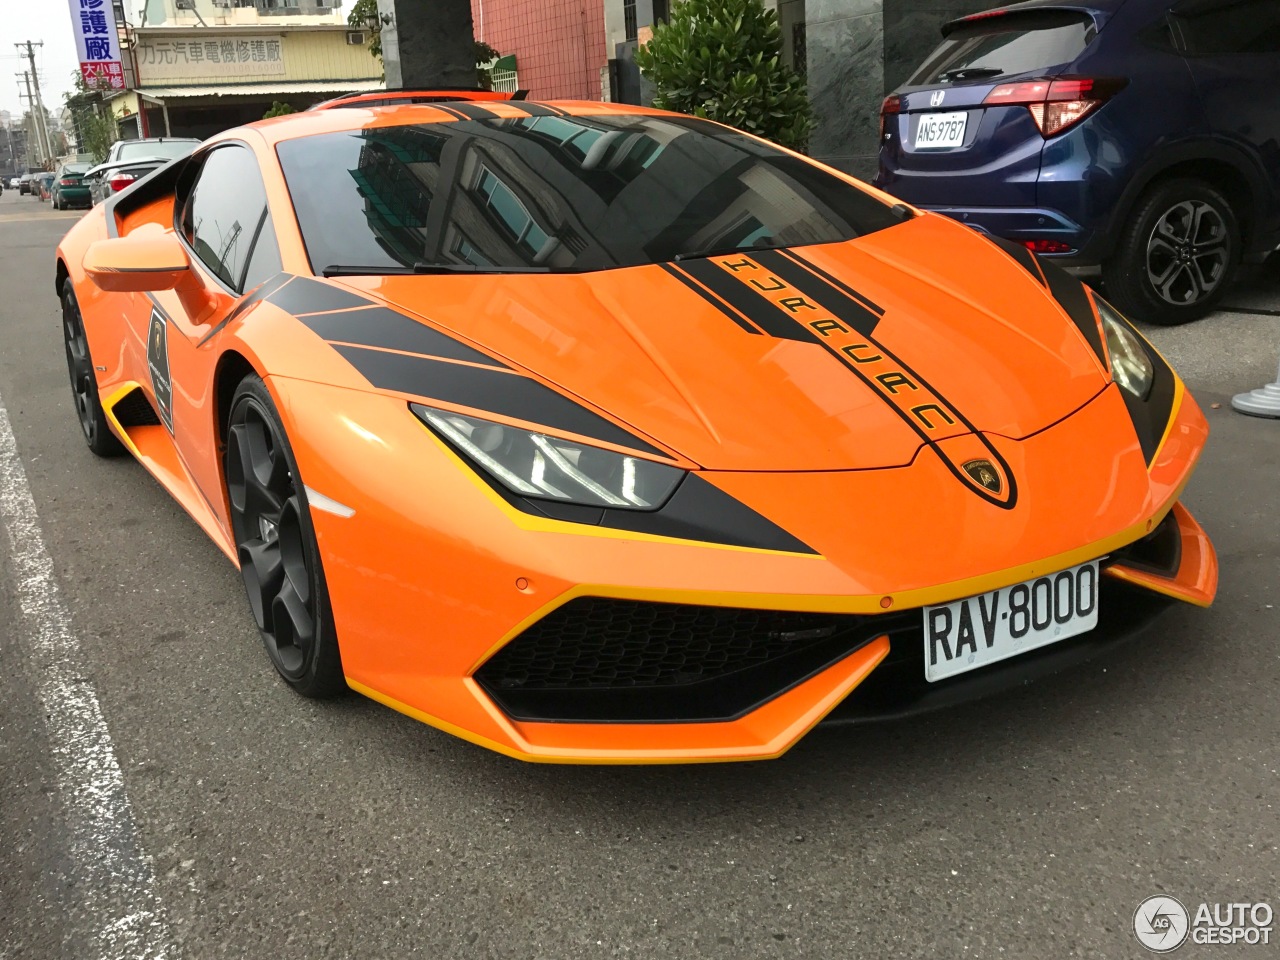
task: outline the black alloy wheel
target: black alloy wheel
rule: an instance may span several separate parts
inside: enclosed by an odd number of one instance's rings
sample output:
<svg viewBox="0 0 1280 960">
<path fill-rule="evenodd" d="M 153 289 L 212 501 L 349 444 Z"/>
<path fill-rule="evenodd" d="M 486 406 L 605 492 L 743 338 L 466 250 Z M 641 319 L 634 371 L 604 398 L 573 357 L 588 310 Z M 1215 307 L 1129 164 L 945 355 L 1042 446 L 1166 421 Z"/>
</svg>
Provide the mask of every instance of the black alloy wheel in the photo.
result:
<svg viewBox="0 0 1280 960">
<path fill-rule="evenodd" d="M 62 306 L 64 343 L 69 377 L 77 416 L 88 446 L 94 454 L 105 457 L 114 456 L 124 453 L 124 446 L 110 430 L 99 395 L 93 363 L 81 313 L 71 280 L 67 278 L 63 285 Z"/>
<path fill-rule="evenodd" d="M 283 679 L 302 696 L 330 697 L 345 689 L 328 596 L 304 490 L 278 412 L 261 379 L 251 374 L 237 388 L 228 418 L 224 467 L 234 536 L 243 579 L 252 613 L 272 664 Z"/>
<path fill-rule="evenodd" d="M 1121 237 L 1115 256 L 1104 265 L 1103 277 L 1109 299 L 1130 318 L 1162 325 L 1177 325 L 1197 319 L 1213 308 L 1225 295 L 1240 259 L 1242 246 L 1237 219 L 1226 197 L 1207 183 L 1189 178 L 1160 182 L 1141 197 Z"/>
</svg>

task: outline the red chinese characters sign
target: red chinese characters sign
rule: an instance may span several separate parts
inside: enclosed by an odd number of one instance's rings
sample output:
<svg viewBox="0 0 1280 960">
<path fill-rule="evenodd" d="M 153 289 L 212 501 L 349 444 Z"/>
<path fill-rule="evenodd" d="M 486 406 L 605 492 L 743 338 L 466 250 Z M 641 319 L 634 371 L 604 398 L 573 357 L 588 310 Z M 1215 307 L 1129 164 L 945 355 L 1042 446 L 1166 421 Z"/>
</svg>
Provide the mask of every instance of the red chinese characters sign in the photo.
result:
<svg viewBox="0 0 1280 960">
<path fill-rule="evenodd" d="M 111 0 L 68 0 L 73 30 L 76 40 L 82 75 L 87 85 L 96 88 L 123 89 L 125 85 L 119 46 L 119 36 Z"/>
</svg>

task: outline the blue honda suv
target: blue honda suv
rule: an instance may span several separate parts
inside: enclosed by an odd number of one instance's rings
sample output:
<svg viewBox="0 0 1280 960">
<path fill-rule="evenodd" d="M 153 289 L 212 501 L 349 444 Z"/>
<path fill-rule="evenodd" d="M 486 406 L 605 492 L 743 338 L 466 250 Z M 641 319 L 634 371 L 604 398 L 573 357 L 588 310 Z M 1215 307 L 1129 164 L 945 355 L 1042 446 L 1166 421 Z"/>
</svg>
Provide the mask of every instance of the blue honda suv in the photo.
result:
<svg viewBox="0 0 1280 960">
<path fill-rule="evenodd" d="M 978 229 L 1021 244 L 1083 276 L 1100 276 L 1110 299 L 1131 317 L 1174 325 L 1198 318 L 1222 298 L 1239 262 L 1257 262 L 1280 245 L 1280 0 L 1030 0 L 946 23 L 942 42 L 910 79 L 883 101 L 878 186 L 912 204 L 957 218 Z"/>
</svg>

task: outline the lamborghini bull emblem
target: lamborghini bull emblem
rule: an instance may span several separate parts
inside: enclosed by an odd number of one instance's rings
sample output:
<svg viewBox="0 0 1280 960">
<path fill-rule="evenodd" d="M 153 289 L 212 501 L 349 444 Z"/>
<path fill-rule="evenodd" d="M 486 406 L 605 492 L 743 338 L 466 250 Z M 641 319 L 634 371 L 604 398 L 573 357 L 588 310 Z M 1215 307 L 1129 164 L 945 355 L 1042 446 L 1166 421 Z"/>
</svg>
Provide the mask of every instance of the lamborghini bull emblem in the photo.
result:
<svg viewBox="0 0 1280 960">
<path fill-rule="evenodd" d="M 999 472 L 991 461 L 984 459 L 974 459 L 963 464 L 963 468 L 970 477 L 977 483 L 993 493 L 998 494 L 1002 491 L 1002 483 Z"/>
</svg>

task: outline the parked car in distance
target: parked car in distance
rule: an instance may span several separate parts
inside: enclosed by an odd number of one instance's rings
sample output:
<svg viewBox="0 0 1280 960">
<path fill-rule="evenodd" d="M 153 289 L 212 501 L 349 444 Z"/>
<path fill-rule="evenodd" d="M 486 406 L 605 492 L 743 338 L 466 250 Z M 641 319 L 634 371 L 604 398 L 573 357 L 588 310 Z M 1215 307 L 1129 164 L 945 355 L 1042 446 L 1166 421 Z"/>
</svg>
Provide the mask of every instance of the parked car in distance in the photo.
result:
<svg viewBox="0 0 1280 960">
<path fill-rule="evenodd" d="M 64 161 L 57 166 L 52 183 L 51 198 L 54 209 L 64 210 L 73 206 L 87 208 L 91 206 L 89 187 L 83 181 L 84 176 L 93 166 L 92 161 Z"/>
<path fill-rule="evenodd" d="M 1280 4 L 1273 0 L 1031 0 L 950 21 L 942 29 L 944 41 L 883 104 L 878 186 L 914 205 L 952 216 L 982 231 L 1014 241 L 1083 275 L 1100 275 L 1110 300 L 1132 318 L 1172 325 L 1196 319 L 1221 300 L 1240 261 L 1259 262 L 1280 242 Z"/>
<path fill-rule="evenodd" d="M 110 148 L 107 158 L 85 174 L 91 204 L 96 205 L 169 161 L 190 154 L 201 141 L 193 138 L 147 138 L 135 140 L 118 141 Z"/>
<path fill-rule="evenodd" d="M 32 186 L 33 174 L 26 174 L 19 177 L 18 188 L 20 195 L 26 195 L 32 192 Z"/>
<path fill-rule="evenodd" d="M 54 173 L 50 172 L 37 174 L 35 193 L 39 200 L 44 201 L 50 199 Z"/>
</svg>

